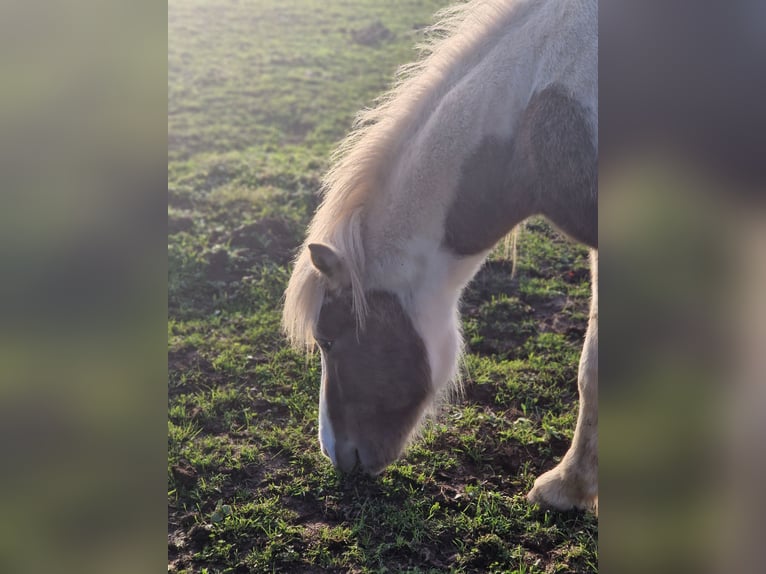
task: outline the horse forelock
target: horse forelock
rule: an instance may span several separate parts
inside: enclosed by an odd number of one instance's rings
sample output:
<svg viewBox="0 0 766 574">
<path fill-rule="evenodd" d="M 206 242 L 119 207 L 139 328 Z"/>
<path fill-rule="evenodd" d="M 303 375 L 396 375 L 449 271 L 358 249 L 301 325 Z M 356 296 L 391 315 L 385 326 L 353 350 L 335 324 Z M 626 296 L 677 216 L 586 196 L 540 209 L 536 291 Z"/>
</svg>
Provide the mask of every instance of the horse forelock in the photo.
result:
<svg viewBox="0 0 766 574">
<path fill-rule="evenodd" d="M 356 317 L 357 327 L 363 330 L 367 313 L 367 304 L 364 285 L 364 252 L 361 238 L 360 215 L 358 211 L 353 212 L 343 221 L 329 217 L 319 217 L 323 210 L 328 210 L 327 204 L 323 204 L 311 225 L 306 239 L 295 261 L 293 272 L 286 290 L 283 311 L 283 328 L 293 346 L 300 348 L 312 348 L 314 343 L 314 332 L 325 297 L 330 287 L 324 277 L 312 264 L 308 247 L 310 243 L 320 242 L 331 246 L 344 261 L 349 274 L 352 305 Z"/>
</svg>

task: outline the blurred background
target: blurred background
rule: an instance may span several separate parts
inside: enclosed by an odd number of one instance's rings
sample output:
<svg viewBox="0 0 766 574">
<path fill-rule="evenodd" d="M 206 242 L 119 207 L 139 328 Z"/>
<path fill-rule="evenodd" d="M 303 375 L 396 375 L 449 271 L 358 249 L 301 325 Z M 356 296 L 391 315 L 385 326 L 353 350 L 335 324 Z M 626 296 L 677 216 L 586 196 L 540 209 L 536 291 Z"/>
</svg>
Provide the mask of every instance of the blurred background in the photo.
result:
<svg viewBox="0 0 766 574">
<path fill-rule="evenodd" d="M 763 531 L 764 485 L 764 417 L 760 412 L 766 398 L 766 371 L 763 367 L 766 260 L 766 216 L 763 193 L 766 186 L 766 118 L 761 103 L 766 95 L 766 10 L 761 2 L 637 2 L 602 2 L 599 17 L 600 213 L 600 474 L 600 563 L 605 572 L 757 572 L 763 567 L 763 547 L 757 540 Z"/>
<path fill-rule="evenodd" d="M 0 196 L 0 442 L 2 446 L 0 568 L 5 572 L 75 571 L 132 572 L 161 568 L 166 558 L 166 293 L 166 161 L 173 153 L 163 119 L 167 113 L 167 6 L 149 2 L 4 3 L 0 10 L 0 158 L 2 189 Z M 620 0 L 603 4 L 600 14 L 601 438 L 600 562 L 605 572 L 756 572 L 763 563 L 763 512 L 766 501 L 764 347 L 766 260 L 765 184 L 766 14 L 762 2 L 675 2 Z"/>
<path fill-rule="evenodd" d="M 165 515 L 166 347 L 166 5 L 153 2 L 4 2 L 0 10 L 0 261 L 0 490 L 3 510 L 0 525 L 0 570 L 7 572 L 148 572 L 162 565 Z"/>
</svg>

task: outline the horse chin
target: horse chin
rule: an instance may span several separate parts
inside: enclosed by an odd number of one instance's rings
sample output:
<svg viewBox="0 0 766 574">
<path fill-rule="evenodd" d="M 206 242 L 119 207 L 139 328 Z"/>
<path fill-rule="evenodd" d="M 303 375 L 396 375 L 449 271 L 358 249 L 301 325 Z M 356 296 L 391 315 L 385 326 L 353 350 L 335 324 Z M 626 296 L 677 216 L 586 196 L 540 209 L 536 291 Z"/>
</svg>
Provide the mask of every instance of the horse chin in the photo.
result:
<svg viewBox="0 0 766 574">
<path fill-rule="evenodd" d="M 371 477 L 375 477 L 381 474 L 391 465 L 402 457 L 404 450 L 403 444 L 401 447 L 384 453 L 377 452 L 372 454 L 363 450 L 358 451 L 359 461 L 358 467 L 363 473 Z"/>
<path fill-rule="evenodd" d="M 358 466 L 358 470 L 365 475 L 371 478 L 375 478 L 383 474 L 386 469 L 396 461 L 392 461 L 388 463 L 371 467 L 362 464 Z"/>
<path fill-rule="evenodd" d="M 361 467 L 361 471 L 366 475 L 372 478 L 377 477 L 382 474 L 388 465 L 385 465 L 378 468 L 370 469 L 372 468 Z"/>
</svg>

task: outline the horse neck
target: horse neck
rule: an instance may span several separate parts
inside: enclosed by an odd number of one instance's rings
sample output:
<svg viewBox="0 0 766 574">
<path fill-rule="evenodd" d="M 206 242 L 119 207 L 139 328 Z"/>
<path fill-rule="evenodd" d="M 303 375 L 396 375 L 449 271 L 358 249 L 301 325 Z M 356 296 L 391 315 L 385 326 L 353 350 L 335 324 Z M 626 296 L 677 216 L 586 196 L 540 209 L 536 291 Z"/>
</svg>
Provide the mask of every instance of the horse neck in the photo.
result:
<svg viewBox="0 0 766 574">
<path fill-rule="evenodd" d="M 467 256 L 458 256 L 445 245 L 445 227 L 447 214 L 455 198 L 461 168 L 481 137 L 478 127 L 455 126 L 454 132 L 463 132 L 454 138 L 444 137 L 443 130 L 450 129 L 444 116 L 450 117 L 459 124 L 464 110 L 414 118 L 423 124 L 411 126 L 403 135 L 397 147 L 399 151 L 379 189 L 366 206 L 363 227 L 368 285 L 402 294 L 405 300 L 415 301 L 421 297 L 437 300 L 456 308 L 462 290 L 478 269 L 489 251 L 484 251 Z M 439 129 L 434 128 L 433 123 L 440 123 Z"/>
<path fill-rule="evenodd" d="M 552 1 L 509 4 L 499 33 L 489 33 L 458 57 L 453 54 L 438 79 L 430 83 L 430 71 L 424 75 L 424 92 L 418 92 L 417 101 L 404 96 L 400 108 L 407 111 L 386 124 L 389 133 L 382 143 L 376 167 L 368 172 L 371 192 L 364 207 L 364 239 L 369 282 L 400 293 L 419 289 L 428 283 L 423 274 L 439 277 L 455 302 L 493 244 L 527 216 L 546 211 L 527 180 L 544 175 L 550 179 L 556 175 L 535 173 L 526 157 L 534 153 L 548 158 L 548 147 L 523 149 L 514 155 L 514 138 L 525 117 L 527 129 L 541 129 L 526 113 L 538 88 L 555 84 L 565 86 L 555 103 L 565 102 L 593 121 L 596 107 L 590 104 L 591 115 L 578 102 L 595 103 L 595 70 L 585 64 L 595 53 L 592 2 L 585 0 L 585 15 L 578 1 L 562 6 Z M 578 58 L 574 65 L 560 70 L 561 51 L 573 44 Z M 550 30 L 563 30 L 572 42 L 552 42 Z M 594 134 L 598 131 L 591 120 L 588 131 Z M 561 169 L 561 176 L 569 176 L 572 170 Z M 509 172 L 517 179 L 509 186 Z M 589 201 L 593 190 L 584 188 Z"/>
<path fill-rule="evenodd" d="M 463 168 L 486 138 L 505 139 L 512 131 L 513 123 L 528 99 L 521 89 L 509 94 L 503 82 L 493 82 L 492 87 L 478 93 L 471 88 L 471 82 L 461 82 L 459 87 L 442 86 L 422 98 L 419 104 L 391 130 L 396 133 L 386 143 L 388 153 L 381 153 L 382 163 L 375 171 L 376 190 L 366 200 L 363 230 L 369 281 L 397 292 L 420 288 L 428 277 L 435 277 L 456 303 L 462 289 L 475 273 L 488 252 L 477 250 L 469 255 L 457 255 L 445 246 L 445 228 L 449 211 L 459 194 Z M 458 63 L 450 75 L 450 84 L 458 83 L 462 77 L 473 72 L 470 63 Z M 496 74 L 489 61 L 481 69 L 492 77 Z"/>
<path fill-rule="evenodd" d="M 456 309 L 462 291 L 481 265 L 487 254 L 483 252 L 465 257 L 457 256 L 444 245 L 443 213 L 435 208 L 419 208 L 406 202 L 390 204 L 386 214 L 368 218 L 365 223 L 366 279 L 367 288 L 388 291 L 398 294 L 406 306 L 415 311 L 437 305 L 442 313 L 450 309 Z M 439 196 L 429 198 L 438 204 Z"/>
</svg>

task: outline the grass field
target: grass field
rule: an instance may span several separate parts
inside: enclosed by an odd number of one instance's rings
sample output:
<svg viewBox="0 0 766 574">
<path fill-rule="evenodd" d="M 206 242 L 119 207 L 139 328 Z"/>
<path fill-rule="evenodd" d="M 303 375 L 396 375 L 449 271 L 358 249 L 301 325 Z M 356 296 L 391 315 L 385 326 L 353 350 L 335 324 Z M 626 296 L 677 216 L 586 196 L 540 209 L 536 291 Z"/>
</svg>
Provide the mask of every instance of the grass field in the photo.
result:
<svg viewBox="0 0 766 574">
<path fill-rule="evenodd" d="M 348 131 L 355 113 L 389 85 L 397 66 L 417 57 L 413 47 L 443 1 L 301 0 L 170 0 L 168 56 L 168 256 L 169 274 L 168 363 L 168 567 L 172 572 L 595 572 L 597 568 L 597 521 L 591 514 L 547 512 L 528 506 L 523 498 L 537 474 L 553 466 L 566 450 L 575 425 L 577 362 L 586 326 L 589 291 L 586 251 L 563 238 L 541 219 L 528 222 L 520 236 L 516 278 L 511 279 L 510 262 L 494 254 L 467 290 L 462 305 L 467 352 L 463 396 L 444 408 L 402 460 L 376 479 L 340 477 L 320 453 L 317 438 L 319 362 L 290 350 L 279 330 L 280 306 L 292 256 L 317 203 L 317 189 L 333 146 Z"/>
</svg>

